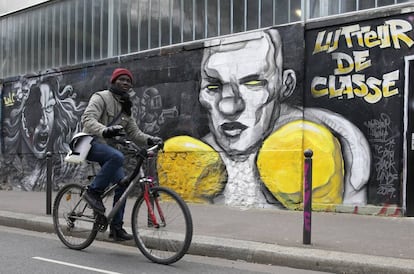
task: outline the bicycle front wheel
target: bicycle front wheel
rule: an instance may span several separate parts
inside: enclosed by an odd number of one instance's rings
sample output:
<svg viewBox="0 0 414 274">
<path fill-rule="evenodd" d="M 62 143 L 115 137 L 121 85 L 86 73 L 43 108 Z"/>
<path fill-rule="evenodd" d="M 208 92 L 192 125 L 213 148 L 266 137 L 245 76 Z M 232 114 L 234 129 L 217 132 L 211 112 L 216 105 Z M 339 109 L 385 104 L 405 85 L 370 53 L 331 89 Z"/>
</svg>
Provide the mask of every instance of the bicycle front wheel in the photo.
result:
<svg viewBox="0 0 414 274">
<path fill-rule="evenodd" d="M 86 189 L 82 186 L 77 184 L 69 184 L 65 186 L 58 192 L 54 202 L 53 213 L 53 222 L 55 231 L 62 243 L 70 248 L 79 250 L 88 247 L 94 240 L 98 231 L 96 228 L 95 223 L 96 216 L 93 210 L 88 206 L 86 202 L 82 197 L 83 193 Z"/>
<path fill-rule="evenodd" d="M 168 188 L 160 187 L 154 187 L 151 191 L 150 198 L 148 204 L 142 195 L 138 198 L 134 205 L 132 213 L 132 231 L 137 246 L 143 254 L 150 260 L 156 263 L 163 264 L 170 264 L 176 262 L 184 256 L 190 247 L 193 233 L 193 225 L 191 215 L 187 205 L 178 194 Z M 154 213 L 152 218 L 150 212 Z"/>
</svg>

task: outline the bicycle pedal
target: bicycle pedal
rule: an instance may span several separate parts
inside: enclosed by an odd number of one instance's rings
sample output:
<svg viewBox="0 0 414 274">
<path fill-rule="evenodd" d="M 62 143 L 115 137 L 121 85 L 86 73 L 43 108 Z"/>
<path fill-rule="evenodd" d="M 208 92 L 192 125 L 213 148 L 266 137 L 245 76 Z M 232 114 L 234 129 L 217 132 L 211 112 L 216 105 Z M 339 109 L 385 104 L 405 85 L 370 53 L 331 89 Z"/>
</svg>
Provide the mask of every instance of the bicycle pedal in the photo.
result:
<svg viewBox="0 0 414 274">
<path fill-rule="evenodd" d="M 105 232 L 107 230 L 108 224 L 106 216 L 101 214 L 97 213 L 95 221 L 96 227 L 100 232 Z"/>
</svg>

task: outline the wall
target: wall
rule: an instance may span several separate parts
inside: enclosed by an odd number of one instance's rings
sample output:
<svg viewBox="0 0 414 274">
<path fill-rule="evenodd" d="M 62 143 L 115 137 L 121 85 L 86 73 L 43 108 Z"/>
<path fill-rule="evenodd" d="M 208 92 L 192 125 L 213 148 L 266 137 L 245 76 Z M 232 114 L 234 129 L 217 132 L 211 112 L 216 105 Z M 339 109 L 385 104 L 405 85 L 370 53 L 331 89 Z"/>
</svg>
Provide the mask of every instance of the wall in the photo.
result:
<svg viewBox="0 0 414 274">
<path fill-rule="evenodd" d="M 403 167 L 404 57 L 413 53 L 412 14 L 407 14 L 352 23 L 310 29 L 305 32 L 302 24 L 294 24 L 196 43 L 107 60 L 87 66 L 67 68 L 5 79 L 2 88 L 2 135 L 1 188 L 33 191 L 44 190 L 46 181 L 45 153 L 52 150 L 54 162 L 54 186 L 56 190 L 71 180 L 79 180 L 91 171 L 88 166 L 68 164 L 63 161 L 71 137 L 80 130 L 80 117 L 92 92 L 107 88 L 110 76 L 114 68 L 122 66 L 131 70 L 135 78 L 133 91 L 134 117 L 145 132 L 163 137 L 166 141 L 164 153 L 159 155 L 158 162 L 160 183 L 173 188 L 189 202 L 223 203 L 229 206 L 302 209 L 303 149 L 313 149 L 313 206 L 315 210 L 342 211 L 348 207 L 356 212 L 358 208 L 374 206 L 379 213 L 400 215 L 403 192 L 402 179 Z M 390 212 L 383 211 L 392 204 L 397 210 Z"/>
<path fill-rule="evenodd" d="M 404 174 L 410 170 L 405 168 L 404 145 L 405 124 L 404 111 L 408 111 L 405 104 L 408 99 L 408 90 L 405 91 L 405 83 L 410 82 L 405 63 L 405 58 L 412 55 L 414 42 L 412 29 L 413 19 L 412 14 L 390 16 L 369 20 L 362 20 L 345 24 L 328 27 L 316 28 L 306 32 L 307 57 L 308 63 L 306 85 L 310 90 L 304 93 L 306 104 L 310 107 L 319 107 L 328 109 L 345 116 L 359 128 L 369 143 L 369 148 L 371 155 L 371 166 L 365 166 L 363 172 L 370 175 L 364 187 L 368 204 L 387 206 L 391 204 L 402 205 L 404 198 L 404 191 L 405 185 Z M 324 65 L 313 66 L 316 63 Z"/>
</svg>

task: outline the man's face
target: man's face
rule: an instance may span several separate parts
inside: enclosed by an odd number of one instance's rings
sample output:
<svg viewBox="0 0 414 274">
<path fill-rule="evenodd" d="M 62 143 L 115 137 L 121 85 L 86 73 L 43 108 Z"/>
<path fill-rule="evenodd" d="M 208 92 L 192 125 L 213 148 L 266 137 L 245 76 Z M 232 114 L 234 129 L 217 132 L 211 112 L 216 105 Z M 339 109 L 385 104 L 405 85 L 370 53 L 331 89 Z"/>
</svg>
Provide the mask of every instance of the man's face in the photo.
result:
<svg viewBox="0 0 414 274">
<path fill-rule="evenodd" d="M 215 52 L 206 58 L 201 74 L 202 78 L 199 98 L 200 102 L 209 112 L 210 128 L 220 146 L 231 155 L 239 155 L 247 153 L 259 146 L 264 138 L 268 135 L 279 112 L 279 95 L 282 82 L 282 75 L 281 68 L 277 68 L 275 63 L 274 50 L 267 38 L 263 37 L 262 39 L 252 40 L 241 46 L 233 45 L 233 49 L 224 49 L 223 51 Z"/>
<path fill-rule="evenodd" d="M 23 136 L 30 150 L 39 158 L 43 157 L 47 150 L 47 146 L 53 129 L 54 121 L 54 106 L 56 102 L 53 95 L 53 92 L 48 84 L 40 84 L 39 88 L 31 90 L 30 94 L 26 102 L 26 105 L 23 111 L 22 125 L 24 132 Z"/>
<path fill-rule="evenodd" d="M 123 92 L 127 92 L 131 89 L 132 85 L 132 82 L 130 77 L 126 75 L 120 75 L 115 81 L 115 86 L 120 90 L 125 91 Z"/>
</svg>

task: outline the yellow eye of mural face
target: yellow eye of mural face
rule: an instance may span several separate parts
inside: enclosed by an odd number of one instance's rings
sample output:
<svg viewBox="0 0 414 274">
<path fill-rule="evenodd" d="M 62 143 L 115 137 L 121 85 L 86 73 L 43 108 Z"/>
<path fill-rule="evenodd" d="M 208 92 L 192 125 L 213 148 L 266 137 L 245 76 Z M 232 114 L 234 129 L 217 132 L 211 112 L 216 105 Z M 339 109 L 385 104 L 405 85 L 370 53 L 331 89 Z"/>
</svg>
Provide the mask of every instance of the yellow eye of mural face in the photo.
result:
<svg viewBox="0 0 414 274">
<path fill-rule="evenodd" d="M 249 81 L 243 84 L 247 86 L 253 86 L 251 87 L 258 86 L 263 86 L 265 83 L 265 81 L 261 80 L 253 80 Z"/>
<path fill-rule="evenodd" d="M 207 88 L 209 91 L 218 91 L 220 87 L 219 85 L 211 84 L 212 85 L 208 85 Z"/>
</svg>

